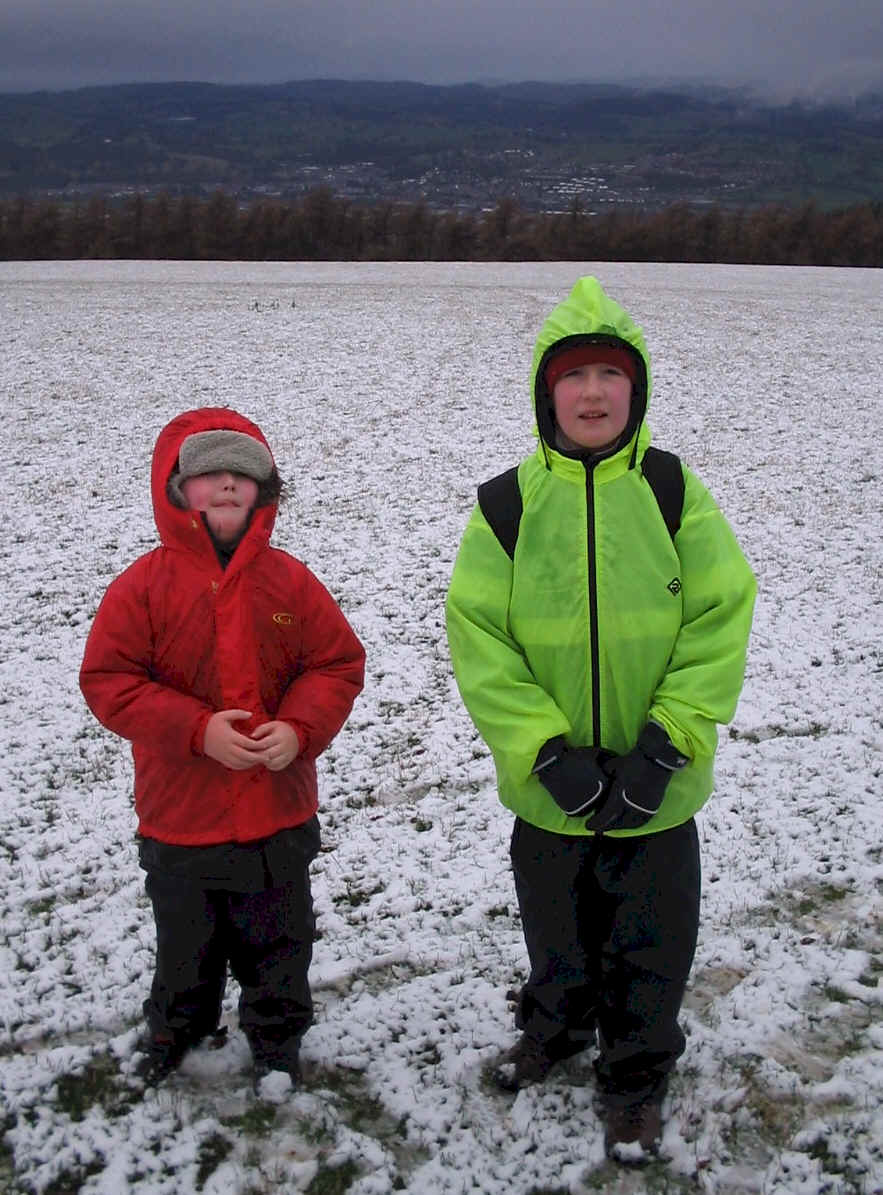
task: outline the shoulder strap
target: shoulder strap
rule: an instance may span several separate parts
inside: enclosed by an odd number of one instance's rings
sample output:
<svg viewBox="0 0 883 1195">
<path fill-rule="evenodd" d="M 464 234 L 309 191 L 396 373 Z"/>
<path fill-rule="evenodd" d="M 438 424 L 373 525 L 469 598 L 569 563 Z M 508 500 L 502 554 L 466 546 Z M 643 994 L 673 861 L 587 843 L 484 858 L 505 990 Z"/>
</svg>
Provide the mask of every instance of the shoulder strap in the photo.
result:
<svg viewBox="0 0 883 1195">
<path fill-rule="evenodd" d="M 518 465 L 481 484 L 478 488 L 478 501 L 483 514 L 508 556 L 512 559 L 517 541 L 522 510 L 522 501 L 518 480 Z M 678 455 L 651 446 L 646 450 L 642 462 L 642 472 L 653 492 L 672 540 L 680 527 L 685 488 L 682 466 Z"/>
<path fill-rule="evenodd" d="M 641 463 L 642 473 L 653 491 L 672 541 L 680 527 L 685 488 L 683 472 L 679 457 L 672 453 L 650 446 L 646 450 Z"/>
<path fill-rule="evenodd" d="M 522 500 L 518 480 L 518 466 L 515 466 L 478 486 L 478 501 L 483 514 L 510 559 L 514 558 L 514 554 L 522 511 Z"/>
</svg>

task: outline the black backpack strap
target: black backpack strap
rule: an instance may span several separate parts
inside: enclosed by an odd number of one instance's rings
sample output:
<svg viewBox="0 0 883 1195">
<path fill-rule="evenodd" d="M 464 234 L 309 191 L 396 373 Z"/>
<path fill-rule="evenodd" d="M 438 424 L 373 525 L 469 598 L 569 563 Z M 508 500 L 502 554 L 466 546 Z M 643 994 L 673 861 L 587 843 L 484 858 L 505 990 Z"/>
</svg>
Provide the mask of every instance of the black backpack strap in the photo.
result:
<svg viewBox="0 0 883 1195">
<path fill-rule="evenodd" d="M 518 481 L 518 465 L 478 486 L 478 501 L 485 518 L 509 557 L 514 558 L 522 510 L 522 499 Z M 685 489 L 684 477 L 680 459 L 677 455 L 651 446 L 646 451 L 642 460 L 642 472 L 653 492 L 672 540 L 680 527 Z"/>
<path fill-rule="evenodd" d="M 522 510 L 522 499 L 518 481 L 518 466 L 515 466 L 478 486 L 478 501 L 483 514 L 510 559 L 514 558 L 514 551 L 517 540 Z"/>
<path fill-rule="evenodd" d="M 685 488 L 683 472 L 679 457 L 674 454 L 651 446 L 647 448 L 641 463 L 642 473 L 653 491 L 672 541 L 681 525 Z"/>
</svg>

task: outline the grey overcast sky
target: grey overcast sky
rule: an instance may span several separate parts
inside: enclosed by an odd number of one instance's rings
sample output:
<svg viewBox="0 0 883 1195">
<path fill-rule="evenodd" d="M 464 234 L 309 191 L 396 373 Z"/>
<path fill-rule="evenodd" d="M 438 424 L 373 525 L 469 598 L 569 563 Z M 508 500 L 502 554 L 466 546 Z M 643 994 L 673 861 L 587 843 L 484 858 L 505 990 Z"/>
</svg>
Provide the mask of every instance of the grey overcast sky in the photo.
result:
<svg viewBox="0 0 883 1195">
<path fill-rule="evenodd" d="M 692 81 L 755 85 L 774 97 L 856 95 L 883 81 L 883 11 L 880 0 L 703 0 L 534 0 L 329 0 L 79 0 L 2 0 L 0 7 L 0 91 L 59 90 L 97 84 L 194 80 L 223 83 L 268 83 L 319 77 L 408 80 L 446 84 L 468 81 Z"/>
</svg>

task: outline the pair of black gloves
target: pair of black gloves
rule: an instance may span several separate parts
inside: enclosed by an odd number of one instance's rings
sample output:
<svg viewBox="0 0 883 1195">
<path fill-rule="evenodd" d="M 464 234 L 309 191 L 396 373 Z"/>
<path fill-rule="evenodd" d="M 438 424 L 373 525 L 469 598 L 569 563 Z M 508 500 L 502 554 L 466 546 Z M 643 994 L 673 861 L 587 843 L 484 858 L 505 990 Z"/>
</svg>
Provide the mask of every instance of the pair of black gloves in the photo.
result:
<svg viewBox="0 0 883 1195">
<path fill-rule="evenodd" d="M 675 748 L 663 727 L 652 721 L 645 726 L 632 750 L 621 756 L 603 749 L 586 747 L 568 748 L 562 735 L 549 740 L 539 752 L 533 771 L 567 816 L 584 817 L 586 829 L 596 831 L 636 829 L 645 824 L 659 809 L 668 783 L 673 773 L 687 765 L 688 759 Z"/>
</svg>

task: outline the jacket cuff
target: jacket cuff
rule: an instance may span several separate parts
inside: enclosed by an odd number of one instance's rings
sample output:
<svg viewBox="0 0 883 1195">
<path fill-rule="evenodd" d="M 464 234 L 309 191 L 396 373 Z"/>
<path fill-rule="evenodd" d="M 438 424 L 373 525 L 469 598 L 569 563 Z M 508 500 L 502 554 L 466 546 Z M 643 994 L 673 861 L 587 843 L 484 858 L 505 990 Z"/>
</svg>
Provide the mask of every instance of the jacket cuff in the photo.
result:
<svg viewBox="0 0 883 1195">
<path fill-rule="evenodd" d="M 212 712 L 207 710 L 198 719 L 191 738 L 191 751 L 194 755 L 201 756 L 205 756 L 204 745 L 204 739 L 206 727 L 208 722 L 212 716 Z"/>
<path fill-rule="evenodd" d="M 299 746 L 298 758 L 306 756 L 310 745 L 310 737 L 305 727 L 297 721 L 287 718 L 280 719 L 291 727 L 296 734 Z"/>
<path fill-rule="evenodd" d="M 680 770 L 689 763 L 688 757 L 678 750 L 672 742 L 666 730 L 660 723 L 650 720 L 646 725 L 637 741 L 637 746 L 646 757 L 659 766 L 669 771 Z"/>
</svg>

